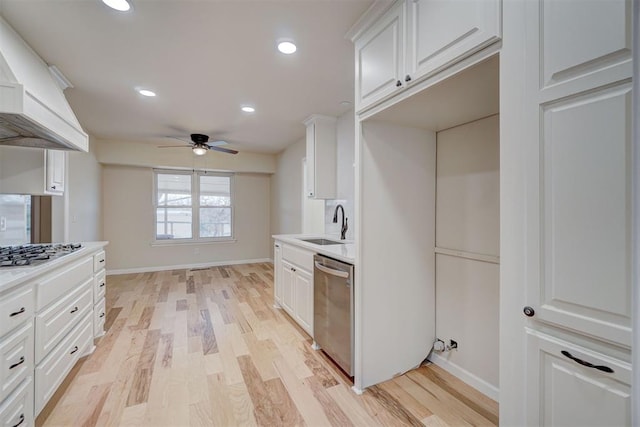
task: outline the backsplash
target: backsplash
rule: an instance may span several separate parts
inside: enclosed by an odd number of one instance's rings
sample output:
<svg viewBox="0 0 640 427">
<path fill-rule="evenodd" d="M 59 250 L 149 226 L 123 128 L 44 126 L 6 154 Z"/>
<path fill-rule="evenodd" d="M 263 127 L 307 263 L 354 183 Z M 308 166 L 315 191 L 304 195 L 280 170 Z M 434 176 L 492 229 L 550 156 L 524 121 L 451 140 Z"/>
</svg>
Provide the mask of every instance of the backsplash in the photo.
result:
<svg viewBox="0 0 640 427">
<path fill-rule="evenodd" d="M 0 196 L 0 246 L 16 245 L 30 243 L 31 239 L 31 197 L 26 195 L 10 195 L 4 194 Z"/>
<path fill-rule="evenodd" d="M 347 223 L 348 225 L 348 229 L 346 235 L 347 240 L 354 240 L 354 222 L 353 205 L 351 201 L 337 199 L 333 200 L 325 200 L 325 234 L 340 237 L 342 214 L 340 211 L 338 214 L 338 223 L 335 224 L 332 222 L 336 206 L 340 204 L 343 206 L 345 215 L 348 219 Z"/>
</svg>

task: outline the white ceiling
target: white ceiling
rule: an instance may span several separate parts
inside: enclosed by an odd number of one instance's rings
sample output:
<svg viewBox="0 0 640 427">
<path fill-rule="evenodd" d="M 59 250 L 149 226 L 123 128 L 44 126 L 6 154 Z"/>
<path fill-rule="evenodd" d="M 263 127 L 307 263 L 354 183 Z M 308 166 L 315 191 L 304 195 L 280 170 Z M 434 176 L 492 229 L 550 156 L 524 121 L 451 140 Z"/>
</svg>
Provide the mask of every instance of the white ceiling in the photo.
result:
<svg viewBox="0 0 640 427">
<path fill-rule="evenodd" d="M 216 139 L 224 139 L 241 151 L 276 153 L 304 136 L 303 119 L 314 113 L 337 116 L 349 110 L 341 101 L 353 102 L 354 48 L 343 36 L 373 0 L 291 0 L 285 1 L 251 0 L 132 0 L 133 11 L 122 13 L 109 9 L 99 0 L 0 0 L 0 13 L 47 63 L 56 65 L 75 87 L 64 91 L 85 131 L 98 138 L 110 140 L 143 141 L 160 145 L 173 145 L 176 141 L 165 136 L 185 136 L 193 132 L 205 133 Z M 276 41 L 281 38 L 294 39 L 299 50 L 288 57 L 276 51 Z M 139 87 L 149 88 L 158 94 L 156 98 L 145 98 L 133 90 Z M 256 107 L 255 114 L 243 113 L 239 108 L 246 103 Z"/>
</svg>

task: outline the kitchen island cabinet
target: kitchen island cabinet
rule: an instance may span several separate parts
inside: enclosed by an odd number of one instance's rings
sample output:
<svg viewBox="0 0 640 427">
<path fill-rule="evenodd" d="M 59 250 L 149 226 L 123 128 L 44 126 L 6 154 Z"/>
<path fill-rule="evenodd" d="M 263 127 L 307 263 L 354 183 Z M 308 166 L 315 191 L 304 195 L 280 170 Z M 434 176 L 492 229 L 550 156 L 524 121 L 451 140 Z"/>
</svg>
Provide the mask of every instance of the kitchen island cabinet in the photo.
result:
<svg viewBox="0 0 640 427">
<path fill-rule="evenodd" d="M 0 389 L 0 421 L 8 425 L 32 425 L 34 420 L 79 359 L 94 350 L 93 340 L 97 330 L 101 331 L 102 323 L 97 329 L 94 323 L 95 300 L 104 301 L 104 287 L 95 286 L 94 262 L 99 265 L 98 274 L 104 284 L 104 253 L 103 248 L 107 242 L 84 243 L 81 249 L 45 263 L 30 267 L 4 268 L 0 273 L 0 315 L 5 316 L 0 323 L 0 361 L 2 375 Z M 96 294 L 98 289 L 102 289 L 102 294 Z"/>
</svg>

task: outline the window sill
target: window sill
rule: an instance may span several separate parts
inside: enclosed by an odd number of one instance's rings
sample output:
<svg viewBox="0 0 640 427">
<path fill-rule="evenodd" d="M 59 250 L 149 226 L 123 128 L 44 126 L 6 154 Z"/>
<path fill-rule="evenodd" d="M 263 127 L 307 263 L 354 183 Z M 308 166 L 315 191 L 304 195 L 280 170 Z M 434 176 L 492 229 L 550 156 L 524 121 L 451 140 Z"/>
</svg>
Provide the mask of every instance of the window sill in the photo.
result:
<svg viewBox="0 0 640 427">
<path fill-rule="evenodd" d="M 238 241 L 232 237 L 227 239 L 205 240 L 188 240 L 174 239 L 158 240 L 150 242 L 150 246 L 154 247 L 169 246 L 192 245 L 200 245 L 223 244 L 235 243 Z"/>
</svg>

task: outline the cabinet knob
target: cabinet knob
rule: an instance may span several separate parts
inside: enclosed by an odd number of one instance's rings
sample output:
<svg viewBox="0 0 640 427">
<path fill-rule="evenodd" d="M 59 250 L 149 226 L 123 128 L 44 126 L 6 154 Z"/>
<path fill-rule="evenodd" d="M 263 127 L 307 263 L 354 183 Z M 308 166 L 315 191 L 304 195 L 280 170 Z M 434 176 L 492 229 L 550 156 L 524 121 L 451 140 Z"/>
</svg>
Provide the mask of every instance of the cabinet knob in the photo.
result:
<svg viewBox="0 0 640 427">
<path fill-rule="evenodd" d="M 405 77 L 405 82 L 408 82 L 412 80 L 410 75 L 407 74 Z"/>
<path fill-rule="evenodd" d="M 398 87 L 402 86 L 402 82 L 399 80 L 397 80 L 396 85 L 396 87 Z"/>
<path fill-rule="evenodd" d="M 52 188 L 51 189 L 55 190 L 56 188 L 56 186 L 54 185 L 50 187 Z"/>
<path fill-rule="evenodd" d="M 528 306 L 525 306 L 523 310 L 524 314 L 528 317 L 532 317 L 535 315 L 535 311 L 532 307 Z"/>
</svg>

